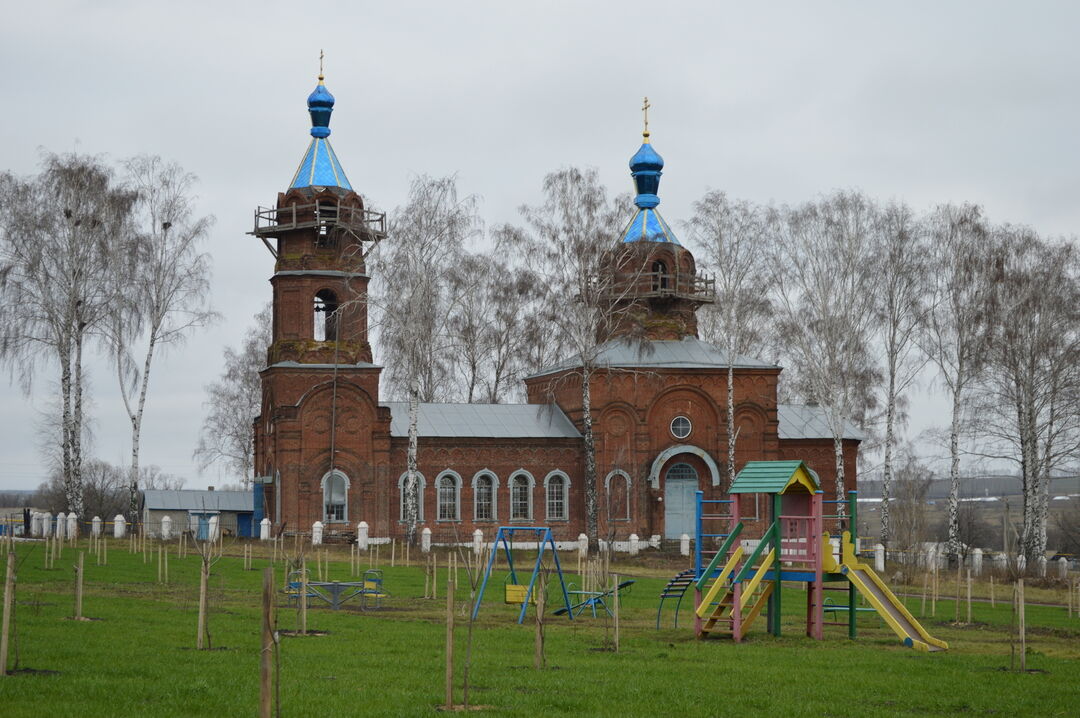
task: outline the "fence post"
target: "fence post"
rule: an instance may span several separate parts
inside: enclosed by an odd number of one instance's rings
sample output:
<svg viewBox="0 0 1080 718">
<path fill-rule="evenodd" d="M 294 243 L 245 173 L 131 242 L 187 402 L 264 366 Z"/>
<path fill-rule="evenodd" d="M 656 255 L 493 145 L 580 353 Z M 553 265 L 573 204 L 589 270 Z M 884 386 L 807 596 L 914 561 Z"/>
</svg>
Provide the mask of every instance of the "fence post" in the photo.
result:
<svg viewBox="0 0 1080 718">
<path fill-rule="evenodd" d="M 685 533 L 680 536 L 680 554 L 683 556 L 690 556 L 690 538 L 688 534 Z"/>
<path fill-rule="evenodd" d="M 639 538 L 636 533 L 632 533 L 629 537 L 629 555 L 634 556 L 638 555 L 639 551 Z"/>
<path fill-rule="evenodd" d="M 259 535 L 260 541 L 268 541 L 271 537 L 271 523 L 269 518 L 263 518 L 260 522 L 260 528 L 259 526 L 260 533 Z"/>
<path fill-rule="evenodd" d="M 421 533 L 421 549 L 422 553 L 429 553 L 431 548 L 431 537 L 432 533 L 430 527 L 425 527 Z"/>
<path fill-rule="evenodd" d="M 321 521 L 315 521 L 312 526 L 312 531 L 311 542 L 313 546 L 320 545 L 322 544 L 323 534 L 323 525 Z"/>
<path fill-rule="evenodd" d="M 883 544 L 877 543 L 874 548 L 875 564 L 875 571 L 882 574 L 885 570 L 885 548 Z"/>
<path fill-rule="evenodd" d="M 972 570 L 972 574 L 979 577 L 982 573 L 983 557 L 983 551 L 977 547 L 971 552 Z"/>
<path fill-rule="evenodd" d="M 126 520 L 123 515 L 117 514 L 114 518 L 114 539 L 121 539 L 125 537 L 126 533 Z"/>
<path fill-rule="evenodd" d="M 360 521 L 357 527 L 357 542 L 358 550 L 367 551 L 369 548 L 369 524 L 365 521 Z"/>
<path fill-rule="evenodd" d="M 166 541 L 170 540 L 172 527 L 172 518 L 167 515 L 161 519 L 160 534 L 161 540 Z"/>
<path fill-rule="evenodd" d="M 483 532 L 479 528 L 473 531 L 473 552 L 474 556 L 478 557 L 482 554 L 483 548 Z"/>
</svg>

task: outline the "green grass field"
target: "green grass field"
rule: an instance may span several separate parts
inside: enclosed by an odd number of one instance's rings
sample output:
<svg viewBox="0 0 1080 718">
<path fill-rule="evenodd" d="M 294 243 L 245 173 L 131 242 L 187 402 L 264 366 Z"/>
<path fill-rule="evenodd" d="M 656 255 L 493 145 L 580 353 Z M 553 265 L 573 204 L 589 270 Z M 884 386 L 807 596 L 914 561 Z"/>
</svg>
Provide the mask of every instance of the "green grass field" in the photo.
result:
<svg viewBox="0 0 1080 718">
<path fill-rule="evenodd" d="M 785 589 L 784 638 L 766 636 L 761 618 L 747 643 L 693 638 L 690 612 L 684 609 L 680 630 L 653 628 L 661 575 L 674 572 L 646 559 L 612 569 L 637 581 L 623 603 L 621 652 L 607 650 L 612 627 L 607 619 L 548 617 L 546 670 L 533 670 L 534 626 L 514 624 L 514 608 L 502 603 L 502 577 L 496 575 L 474 630 L 471 703 L 490 707 L 478 715 L 687 716 L 808 716 L 985 715 L 1076 716 L 1080 710 L 1080 622 L 1058 607 L 1028 607 L 1028 673 L 1010 672 L 1010 606 L 976 603 L 971 626 L 952 626 L 952 601 L 939 601 L 936 618 L 924 621 L 931 633 L 950 642 L 950 652 L 927 655 L 906 649 L 873 613 L 859 615 L 860 640 L 848 641 L 844 627 L 828 627 L 822 643 L 802 638 L 803 594 L 796 586 Z M 157 583 L 157 567 L 118 542 L 109 549 L 109 566 L 97 566 L 87 554 L 84 614 L 99 620 L 72 622 L 74 549 L 68 547 L 54 569 L 44 570 L 41 544 L 15 544 L 20 559 L 12 657 L 19 671 L 0 681 L 0 716 L 42 716 L 64 711 L 86 716 L 240 716 L 257 714 L 259 672 L 261 558 L 246 572 L 239 557 L 227 555 L 216 564 L 210 581 L 212 650 L 195 651 L 198 557 L 177 558 L 173 545 L 168 586 Z M 282 716 L 431 716 L 444 697 L 445 574 L 440 567 L 439 599 L 423 600 L 424 571 L 417 565 L 389 568 L 383 555 L 385 581 L 392 596 L 380 611 L 310 609 L 308 627 L 326 635 L 282 638 L 280 656 L 280 707 Z M 457 643 L 459 700 L 466 631 L 464 589 L 460 589 Z M 282 631 L 296 628 L 296 611 L 279 598 L 278 626 Z M 349 580 L 348 551 L 329 567 L 332 578 Z M 281 562 L 277 562 L 277 584 L 283 581 Z M 918 600 L 908 602 L 918 616 Z"/>
</svg>

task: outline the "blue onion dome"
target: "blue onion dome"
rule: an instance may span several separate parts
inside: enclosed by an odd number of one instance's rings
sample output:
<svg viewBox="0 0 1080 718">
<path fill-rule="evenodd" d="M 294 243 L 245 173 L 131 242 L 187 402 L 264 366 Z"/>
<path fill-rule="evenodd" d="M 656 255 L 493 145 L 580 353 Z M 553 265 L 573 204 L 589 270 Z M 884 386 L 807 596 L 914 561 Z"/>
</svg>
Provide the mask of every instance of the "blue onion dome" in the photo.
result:
<svg viewBox="0 0 1080 718">
<path fill-rule="evenodd" d="M 324 83 L 324 76 L 320 73 L 317 87 L 308 97 L 307 102 L 312 124 L 310 132 L 313 137 L 324 138 L 330 135 L 329 123 L 335 102 L 335 98 L 327 89 Z"/>
<path fill-rule="evenodd" d="M 643 133 L 644 141 L 640 148 L 631 159 L 629 164 L 637 192 L 634 203 L 641 208 L 653 208 L 659 204 L 659 198 L 657 194 L 660 178 L 664 164 L 663 158 L 653 149 L 649 140 L 649 132 Z"/>
</svg>

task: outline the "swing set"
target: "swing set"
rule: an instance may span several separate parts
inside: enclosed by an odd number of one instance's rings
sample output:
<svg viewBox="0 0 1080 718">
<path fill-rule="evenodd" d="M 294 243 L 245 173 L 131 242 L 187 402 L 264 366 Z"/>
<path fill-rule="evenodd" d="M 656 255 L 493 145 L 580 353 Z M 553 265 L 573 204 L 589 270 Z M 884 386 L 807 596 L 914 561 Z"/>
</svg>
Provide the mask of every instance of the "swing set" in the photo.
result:
<svg viewBox="0 0 1080 718">
<path fill-rule="evenodd" d="M 478 615 L 484 594 L 496 557 L 501 546 L 506 558 L 509 569 L 509 574 L 505 589 L 505 603 L 522 605 L 517 623 L 523 623 L 530 602 L 535 604 L 534 588 L 543 565 L 544 552 L 550 550 L 563 596 L 566 614 L 572 619 L 571 603 L 559 560 L 555 542 L 549 527 L 540 527 L 504 526 L 498 528 L 494 543 L 486 567 L 472 614 L 474 620 Z M 512 555 L 514 534 L 530 534 L 536 539 L 538 552 L 532 574 L 527 585 L 519 582 Z M 539 590 L 546 589 L 542 585 Z"/>
</svg>

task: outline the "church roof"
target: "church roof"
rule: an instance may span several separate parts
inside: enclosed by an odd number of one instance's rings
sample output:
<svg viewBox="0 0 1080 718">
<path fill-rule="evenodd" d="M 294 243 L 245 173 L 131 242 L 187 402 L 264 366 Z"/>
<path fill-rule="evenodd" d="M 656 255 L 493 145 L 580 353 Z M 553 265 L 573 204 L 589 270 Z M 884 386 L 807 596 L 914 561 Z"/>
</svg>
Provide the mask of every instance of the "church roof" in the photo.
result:
<svg viewBox="0 0 1080 718">
<path fill-rule="evenodd" d="M 179 490 L 144 490 L 143 495 L 144 508 L 151 510 L 226 511 L 237 511 L 241 512 L 252 511 L 254 507 L 254 500 L 252 491 Z"/>
<path fill-rule="evenodd" d="M 557 405 L 517 404 L 419 403 L 417 429 L 419 437 L 500 438 L 581 438 L 581 434 Z M 409 402 L 383 402 L 391 411 L 391 437 L 407 437 L 409 428 Z"/>
<path fill-rule="evenodd" d="M 725 352 L 709 343 L 694 337 L 684 337 L 679 340 L 652 340 L 641 342 L 632 342 L 623 338 L 616 338 L 600 346 L 596 356 L 596 365 L 605 368 L 697 369 L 702 368 L 728 368 L 729 358 Z M 531 375 L 536 377 L 582 366 L 579 354 Z M 731 365 L 737 368 L 777 368 L 774 364 L 747 357 L 736 356 L 731 358 Z"/>
<path fill-rule="evenodd" d="M 670 227 L 655 208 L 639 208 L 621 235 L 621 242 L 636 242 L 640 241 L 659 242 L 668 242 L 681 246 Z"/>
<path fill-rule="evenodd" d="M 311 142 L 303 157 L 290 185 L 290 189 L 310 187 L 338 187 L 348 190 L 352 188 L 328 139 L 315 137 Z"/>
<path fill-rule="evenodd" d="M 320 72 L 318 83 L 314 91 L 309 95 L 307 103 L 312 125 L 310 132 L 312 139 L 290 184 L 290 189 L 313 187 L 337 187 L 347 190 L 353 190 L 328 139 L 331 133 L 329 122 L 335 103 L 335 99 L 325 86 L 323 76 Z"/>
<path fill-rule="evenodd" d="M 634 200 L 637 211 L 621 235 L 621 242 L 665 242 L 680 245 L 674 233 L 655 208 L 659 205 L 658 189 L 664 161 L 651 145 L 646 118 L 646 128 L 643 134 L 643 143 L 631 159 L 629 165 L 637 193 Z M 644 110 L 648 108 L 647 98 Z"/>
<path fill-rule="evenodd" d="M 779 404 L 777 408 L 778 416 L 778 438 L 783 439 L 833 439 L 833 434 L 830 428 L 827 408 L 815 405 L 785 404 Z M 845 420 L 843 434 L 844 439 L 862 440 L 866 437 L 852 422 Z"/>
</svg>

